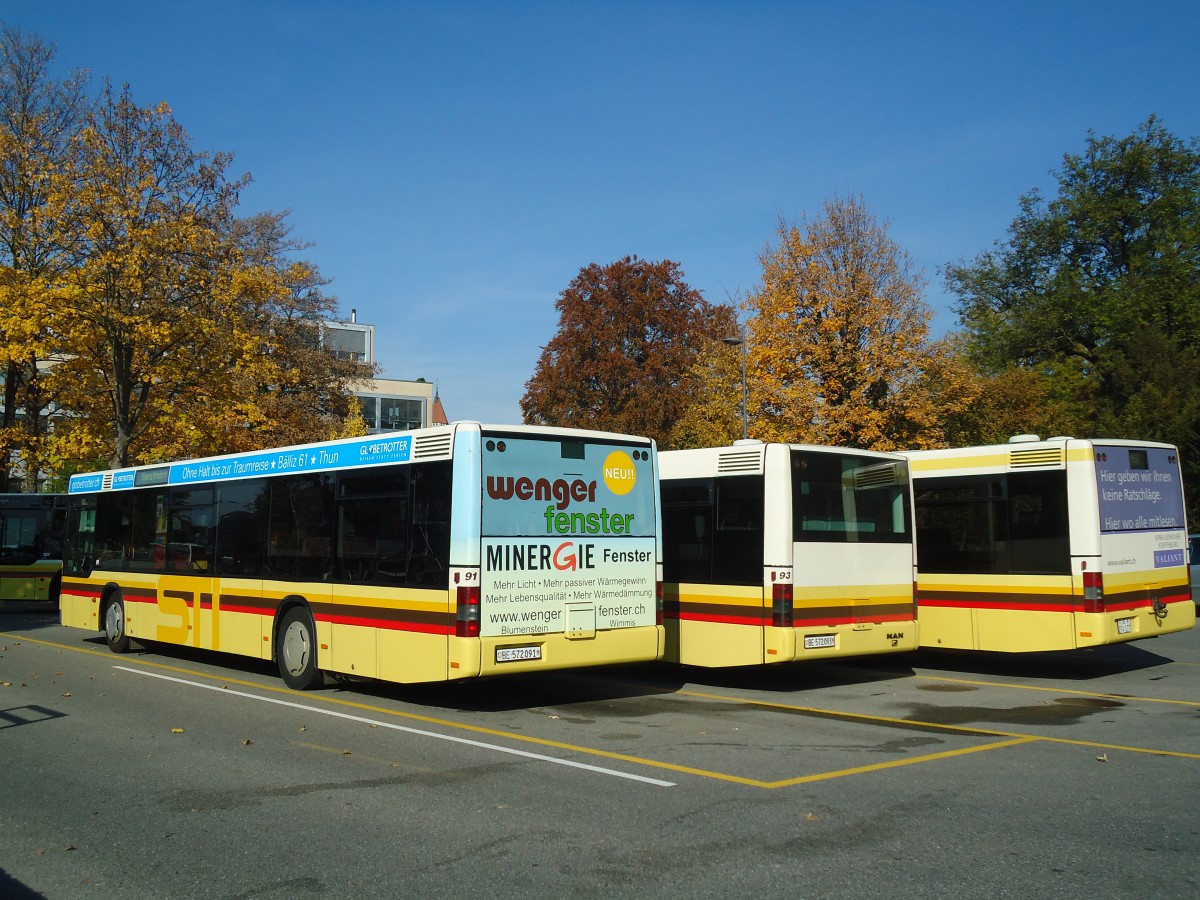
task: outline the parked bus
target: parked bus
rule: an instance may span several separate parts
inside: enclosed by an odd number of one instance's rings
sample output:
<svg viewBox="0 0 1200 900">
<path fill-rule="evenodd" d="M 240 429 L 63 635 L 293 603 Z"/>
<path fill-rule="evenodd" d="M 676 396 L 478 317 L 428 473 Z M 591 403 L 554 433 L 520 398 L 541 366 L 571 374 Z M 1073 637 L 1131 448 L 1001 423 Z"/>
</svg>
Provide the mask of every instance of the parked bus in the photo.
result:
<svg viewBox="0 0 1200 900">
<path fill-rule="evenodd" d="M 63 625 L 103 631 L 113 651 L 127 651 L 131 637 L 276 660 L 285 683 L 296 689 L 316 687 L 324 672 L 398 682 L 427 682 L 662 658 L 663 641 L 656 447 L 650 439 L 576 430 L 458 423 L 443 427 L 74 476 L 69 485 L 69 521 L 62 607 Z"/>
<path fill-rule="evenodd" d="M 66 494 L 0 494 L 0 600 L 21 600 L 58 603 L 61 580 L 63 536 L 65 523 Z"/>
<path fill-rule="evenodd" d="M 911 492 L 905 458 L 899 455 L 825 447 L 741 441 L 729 447 L 671 451 L 661 453 L 667 660 L 694 666 L 717 667 L 751 665 L 912 650 L 917 644 Z"/>
<path fill-rule="evenodd" d="M 1192 628 L 1196 616 L 1190 593 L 1184 499 L 1177 448 L 1166 444 L 1119 440 L 1040 439 L 1021 435 L 1004 445 L 909 452 L 917 517 L 917 582 L 921 643 L 923 647 L 1012 652 L 1066 650 L 1140 639 Z"/>
</svg>

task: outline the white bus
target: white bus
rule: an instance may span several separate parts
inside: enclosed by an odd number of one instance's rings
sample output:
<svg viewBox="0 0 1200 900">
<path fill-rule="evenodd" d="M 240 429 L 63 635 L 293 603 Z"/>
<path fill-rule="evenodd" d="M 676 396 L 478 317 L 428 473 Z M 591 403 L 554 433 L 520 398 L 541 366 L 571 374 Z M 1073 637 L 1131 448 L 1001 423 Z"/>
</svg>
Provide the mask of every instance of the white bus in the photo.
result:
<svg viewBox="0 0 1200 900">
<path fill-rule="evenodd" d="M 285 683 L 296 689 L 316 687 L 325 672 L 398 682 L 425 682 L 662 658 L 663 648 L 657 458 L 652 440 L 592 431 L 460 423 L 427 429 L 73 476 L 69 486 L 68 531 L 62 595 L 62 624 L 104 632 L 113 651 L 126 651 L 132 637 L 276 660 Z"/>
<path fill-rule="evenodd" d="M 815 446 L 741 441 L 730 447 L 669 451 L 661 453 L 667 660 L 689 665 L 712 667 L 753 665 L 911 650 L 917 646 L 911 493 L 905 457 L 893 454 Z"/>
<path fill-rule="evenodd" d="M 1166 444 L 1121 440 L 1089 440 L 1019 436 L 1004 445 L 909 452 L 917 517 L 917 585 L 921 641 L 923 647 L 1009 652 L 1067 650 L 1146 638 L 1192 628 L 1196 612 L 1190 597 L 1184 498 L 1177 448 Z"/>
</svg>

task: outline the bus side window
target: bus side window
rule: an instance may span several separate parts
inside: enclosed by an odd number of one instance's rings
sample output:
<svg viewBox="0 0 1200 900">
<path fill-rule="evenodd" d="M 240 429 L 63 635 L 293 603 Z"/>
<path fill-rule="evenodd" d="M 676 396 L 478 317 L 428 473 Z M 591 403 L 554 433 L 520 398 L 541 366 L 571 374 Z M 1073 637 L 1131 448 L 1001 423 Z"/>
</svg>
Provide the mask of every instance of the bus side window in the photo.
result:
<svg viewBox="0 0 1200 900">
<path fill-rule="evenodd" d="M 323 580 L 330 578 L 332 561 L 329 549 L 334 529 L 333 500 L 333 481 L 327 476 L 315 474 L 296 474 L 267 480 L 270 484 L 265 576 L 270 578 Z"/>
<path fill-rule="evenodd" d="M 171 508 L 165 555 L 166 569 L 170 571 L 211 574 L 210 564 L 213 554 L 215 534 L 215 491 L 211 489 L 189 490 L 174 489 L 171 493 Z"/>
<path fill-rule="evenodd" d="M 763 578 L 765 494 L 764 478 L 759 475 L 716 479 L 716 499 L 717 521 L 713 543 L 713 583 L 762 586 Z"/>
<path fill-rule="evenodd" d="M 661 486 L 664 557 L 664 581 L 674 583 L 712 584 L 713 501 L 713 479 L 663 481 Z"/>
<path fill-rule="evenodd" d="M 1009 571 L 1015 574 L 1066 574 L 1070 572 L 1067 484 L 1065 471 L 1012 473 L 1008 477 Z"/>
<path fill-rule="evenodd" d="M 449 568 L 450 518 L 452 483 L 452 463 L 438 462 L 412 468 L 413 509 L 406 567 L 406 582 L 413 585 L 445 587 Z"/>
<path fill-rule="evenodd" d="M 269 495 L 266 479 L 252 479 L 247 481 L 220 486 L 219 491 L 219 503 L 215 544 L 218 574 L 256 578 L 262 576 L 266 542 Z"/>
</svg>

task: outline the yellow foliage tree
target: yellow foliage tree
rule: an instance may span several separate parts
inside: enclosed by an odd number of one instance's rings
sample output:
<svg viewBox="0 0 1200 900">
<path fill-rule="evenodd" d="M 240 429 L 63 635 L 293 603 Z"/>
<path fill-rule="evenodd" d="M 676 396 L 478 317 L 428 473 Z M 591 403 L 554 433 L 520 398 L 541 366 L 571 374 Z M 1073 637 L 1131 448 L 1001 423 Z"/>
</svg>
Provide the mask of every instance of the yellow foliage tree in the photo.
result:
<svg viewBox="0 0 1200 900">
<path fill-rule="evenodd" d="M 722 340 L 712 342 L 695 363 L 691 375 L 692 393 L 690 402 L 672 430 L 670 446 L 679 449 L 701 447 L 725 446 L 742 437 L 742 396 L 740 347 L 728 345 Z"/>
<path fill-rule="evenodd" d="M 749 331 L 748 364 L 752 437 L 773 441 L 807 442 L 886 450 L 942 443 L 945 419 L 968 402 L 952 389 L 967 376 L 951 358 L 948 347 L 929 340 L 930 308 L 922 301 L 923 277 L 914 271 L 908 256 L 888 235 L 888 224 L 877 221 L 860 198 L 828 200 L 819 217 L 793 225 L 780 221 L 775 244 L 761 255 L 762 283 L 745 301 Z"/>
<path fill-rule="evenodd" d="M 48 454 L 49 414 L 58 401 L 44 375 L 53 353 L 51 324 L 55 307 L 54 280 L 69 259 L 56 239 L 54 218 L 45 215 L 50 175 L 62 165 L 85 107 L 81 94 L 87 78 L 77 72 L 57 81 L 48 72 L 54 49 L 38 39 L 7 28 L 0 30 L 0 380 L 4 386 L 0 406 L 0 493 L 11 489 L 10 469 L 15 460 L 22 488 L 35 491 Z"/>
<path fill-rule="evenodd" d="M 225 179 L 230 156 L 199 154 L 165 105 L 142 109 L 132 99 L 127 88 L 119 94 L 107 86 L 91 120 L 79 135 L 71 169 L 56 180 L 55 209 L 66 241 L 78 250 L 76 266 L 59 282 L 59 310 L 54 321 L 65 359 L 51 374 L 72 415 L 55 434 L 56 452 L 65 469 L 95 461 L 115 467 L 319 439 L 354 430 L 348 384 L 372 373 L 356 363 L 336 360 L 321 348 L 321 322 L 334 314 L 335 302 L 320 291 L 323 281 L 314 267 L 289 257 L 299 246 L 288 238 L 282 215 L 269 214 L 240 222 L 232 216 L 241 182 Z"/>
<path fill-rule="evenodd" d="M 116 467 L 157 460 L 174 448 L 136 449 L 140 440 L 166 421 L 186 444 L 192 427 L 186 413 L 203 392 L 206 380 L 227 370 L 233 361 L 223 325 L 232 313 L 221 285 L 230 257 L 220 229 L 230 215 L 238 186 L 223 178 L 229 157 L 197 154 L 165 105 L 142 109 L 132 100 L 128 88 L 117 94 L 107 84 L 97 107 L 76 142 L 70 168 L 54 181 L 53 207 L 66 243 L 76 249 L 76 265 L 62 280 L 56 326 L 67 357 L 51 374 L 62 390 L 66 407 L 77 414 L 57 435 L 58 451 L 64 458 L 90 459 L 101 446 L 108 450 L 106 464 Z"/>
</svg>

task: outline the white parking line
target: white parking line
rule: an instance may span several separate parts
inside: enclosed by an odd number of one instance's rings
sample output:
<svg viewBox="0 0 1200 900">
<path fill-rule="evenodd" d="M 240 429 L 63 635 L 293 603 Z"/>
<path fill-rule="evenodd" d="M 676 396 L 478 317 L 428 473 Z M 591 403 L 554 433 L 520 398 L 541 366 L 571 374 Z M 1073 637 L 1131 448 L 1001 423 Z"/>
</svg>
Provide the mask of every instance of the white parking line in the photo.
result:
<svg viewBox="0 0 1200 900">
<path fill-rule="evenodd" d="M 306 711 L 311 713 L 349 720 L 417 735 L 574 768 L 663 787 L 673 787 L 675 783 L 597 766 L 563 759 L 469 739 L 401 725 L 385 720 L 371 718 L 232 689 L 222 686 L 212 685 L 124 666 L 112 666 L 117 670 L 245 698 Z"/>
</svg>

